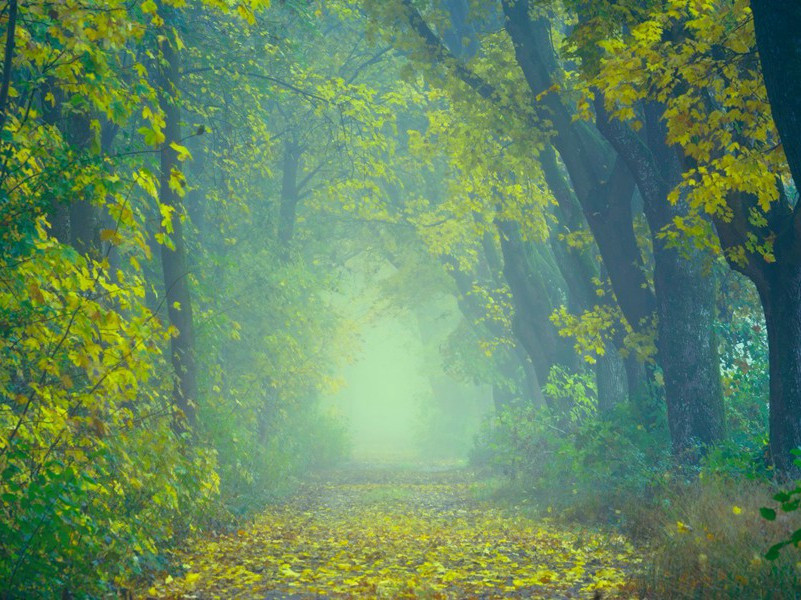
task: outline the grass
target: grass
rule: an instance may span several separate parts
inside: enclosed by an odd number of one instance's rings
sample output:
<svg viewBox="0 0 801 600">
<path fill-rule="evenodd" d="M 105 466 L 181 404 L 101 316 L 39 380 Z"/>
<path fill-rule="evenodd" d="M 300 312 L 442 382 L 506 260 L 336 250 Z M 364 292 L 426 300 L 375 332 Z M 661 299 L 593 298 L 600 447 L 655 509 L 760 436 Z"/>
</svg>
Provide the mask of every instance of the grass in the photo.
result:
<svg viewBox="0 0 801 600">
<path fill-rule="evenodd" d="M 763 557 L 769 547 L 801 526 L 799 513 L 784 514 L 771 523 L 760 516 L 759 507 L 776 505 L 772 499 L 775 489 L 766 482 L 708 477 L 663 498 L 661 505 L 640 512 L 637 525 L 642 535 L 648 532 L 650 557 L 644 561 L 644 568 L 637 584 L 642 598 L 705 599 L 729 598 L 756 599 L 780 599 L 801 598 L 801 551 L 792 547 L 785 549 L 776 561 L 768 561 Z"/>
</svg>

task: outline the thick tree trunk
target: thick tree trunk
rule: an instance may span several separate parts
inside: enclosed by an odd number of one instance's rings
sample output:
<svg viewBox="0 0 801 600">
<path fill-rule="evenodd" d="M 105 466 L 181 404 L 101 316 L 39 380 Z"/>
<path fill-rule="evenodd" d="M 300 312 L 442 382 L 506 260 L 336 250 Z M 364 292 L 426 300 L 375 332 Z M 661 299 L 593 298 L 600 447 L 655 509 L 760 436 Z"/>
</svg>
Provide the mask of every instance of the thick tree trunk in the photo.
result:
<svg viewBox="0 0 801 600">
<path fill-rule="evenodd" d="M 725 432 L 724 411 L 714 324 L 715 312 L 714 279 L 710 276 L 705 280 L 697 265 L 679 255 L 678 250 L 655 247 L 655 285 L 657 301 L 658 327 L 657 344 L 659 364 L 663 370 L 669 425 L 675 455 L 693 462 L 697 457 L 694 453 L 697 446 L 712 444 L 721 440 Z"/>
<path fill-rule="evenodd" d="M 801 186 L 801 3 L 796 0 L 751 0 L 757 43 L 766 87 L 771 106 L 773 117 L 780 135 L 793 177 L 797 185 Z"/>
<path fill-rule="evenodd" d="M 674 454 L 682 460 L 692 463 L 700 459 L 700 447 L 720 441 L 725 433 L 725 424 L 719 360 L 714 330 L 715 310 L 715 284 L 713 275 L 704 265 L 704 258 L 696 253 L 685 256 L 675 248 L 671 248 L 659 234 L 684 212 L 681 204 L 673 206 L 668 200 L 669 189 L 680 179 L 681 170 L 675 150 L 666 145 L 664 126 L 659 119 L 661 108 L 650 104 L 646 109 L 648 145 L 625 124 L 608 118 L 600 94 L 595 102 L 598 127 L 628 166 L 643 199 L 646 217 L 651 232 L 654 260 L 654 286 L 658 324 L 657 333 L 657 360 L 663 371 L 669 424 Z"/>
<path fill-rule="evenodd" d="M 525 245 L 522 241 L 514 224 L 500 221 L 497 225 L 499 230 L 504 264 L 503 273 L 512 295 L 515 311 L 513 323 L 513 331 L 529 355 L 537 373 L 540 382 L 546 382 L 552 367 L 557 363 L 574 370 L 578 368 L 578 359 L 570 343 L 559 335 L 549 318 L 554 309 L 547 292 L 548 287 L 542 280 L 543 275 L 530 267 Z"/>
<path fill-rule="evenodd" d="M 161 244 L 161 258 L 165 289 L 165 295 L 170 323 L 178 331 L 171 341 L 171 356 L 175 379 L 173 396 L 175 407 L 183 413 L 186 424 L 192 427 L 195 421 L 197 394 L 195 349 L 192 305 L 188 277 L 186 250 L 181 219 L 183 208 L 180 196 L 169 186 L 174 173 L 180 173 L 180 164 L 177 153 L 170 144 L 181 144 L 180 129 L 180 110 L 177 100 L 180 73 L 179 58 L 169 37 L 173 34 L 170 27 L 165 27 L 165 40 L 160 45 L 163 60 L 158 71 L 159 100 L 165 119 L 164 133 L 166 138 L 160 153 L 160 202 L 174 209 L 172 222 L 173 233 L 164 232 L 172 242 L 172 248 L 165 244 Z M 183 427 L 182 419 L 178 419 L 175 424 L 179 430 Z"/>
<path fill-rule="evenodd" d="M 758 286 L 764 310 L 769 344 L 770 398 L 770 454 L 777 471 L 785 473 L 794 472 L 792 450 L 801 447 L 801 265 L 774 264 L 769 268 L 770 274 L 763 285 Z"/>
<path fill-rule="evenodd" d="M 597 386 L 598 412 L 603 416 L 609 414 L 616 406 L 625 404 L 628 399 L 628 384 L 626 368 L 624 361 L 616 349 L 612 346 L 603 357 L 599 357 L 595 365 L 596 382 Z"/>
<path fill-rule="evenodd" d="M 801 202 L 792 205 L 788 202 L 776 203 L 767 217 L 776 240 L 775 247 L 776 263 L 768 264 L 759 259 L 753 260 L 743 272 L 754 281 L 761 296 L 768 332 L 770 372 L 770 453 L 777 472 L 798 475 L 799 471 L 793 464 L 792 450 L 801 446 Z M 801 184 L 801 4 L 795 0 L 751 0 L 758 49 L 772 114 L 797 188 Z M 718 224 L 723 239 L 733 238 L 731 228 L 726 224 Z"/>
<path fill-rule="evenodd" d="M 625 162 L 618 157 L 609 170 L 607 156 L 612 154 L 586 125 L 565 117 L 566 109 L 556 94 L 546 94 L 544 103 L 547 114 L 552 116 L 556 133 L 554 144 L 564 162 L 585 218 L 592 232 L 623 315 L 634 330 L 644 330 L 650 327 L 656 305 L 654 295 L 646 279 L 644 266 L 634 230 L 631 203 L 635 182 Z M 547 22 L 538 22 L 530 20 L 527 1 L 504 2 L 507 29 L 515 44 L 516 56 L 533 94 L 539 94 L 550 87 L 554 71 L 557 67 L 550 41 Z M 632 378 L 634 371 L 609 356 L 596 366 L 596 378 L 599 394 L 599 407 L 608 408 L 625 393 L 636 393 L 636 404 L 652 404 L 651 389 L 642 379 Z M 546 150 L 541 157 L 545 178 L 560 207 L 569 213 L 572 209 L 571 192 L 564 182 L 552 151 Z"/>
<path fill-rule="evenodd" d="M 631 204 L 634 182 L 626 164 L 616 160 L 610 168 L 609 162 L 614 153 L 585 123 L 574 121 L 556 93 L 545 93 L 542 108 L 552 120 L 555 132 L 554 145 L 564 162 L 575 192 L 594 237 L 624 315 L 633 329 L 642 328 L 642 321 L 651 315 L 655 306 L 652 292 L 647 282 L 633 227 Z M 516 57 L 533 95 L 541 94 L 551 87 L 556 64 L 547 21 L 531 21 L 528 0 L 521 0 L 517 2 L 504 1 L 506 28 L 515 45 Z M 543 171 L 547 182 L 561 206 L 569 204 L 569 190 L 565 189 L 552 152 L 546 150 L 542 156 Z"/>
<path fill-rule="evenodd" d="M 535 106 L 542 117 L 554 123 L 554 144 L 564 161 L 576 192 L 588 217 L 593 217 L 592 226 L 602 229 L 608 221 L 603 213 L 594 209 L 595 204 L 590 204 L 600 192 L 606 199 L 620 189 L 615 179 L 614 186 L 606 182 L 610 169 L 609 148 L 598 135 L 583 123 L 574 121 L 556 93 L 545 93 L 543 101 Z M 608 267 L 619 300 L 624 308 L 635 307 L 624 313 L 636 329 L 644 316 L 652 314 L 653 298 L 642 268 L 640 255 L 631 223 L 630 192 L 621 202 L 607 203 L 615 209 L 615 217 L 629 215 L 628 230 L 621 233 L 615 230 L 619 222 L 610 223 L 605 230 L 608 234 L 602 240 L 601 254 Z M 550 44 L 548 21 L 531 21 L 528 0 L 503 0 L 505 27 L 514 43 L 516 57 L 533 95 L 537 96 L 551 87 L 553 74 L 557 68 L 553 50 Z M 504 101 L 495 88 L 466 68 L 427 25 L 410 0 L 403 0 L 409 24 L 423 42 L 433 61 L 449 65 L 451 71 L 480 96 L 505 107 Z M 553 152 L 545 151 L 541 158 L 547 182 L 565 213 L 573 209 L 572 193 L 560 173 Z M 527 349 L 533 350 L 532 360 L 539 363 L 533 340 L 526 340 Z M 525 325 L 518 320 L 516 331 L 521 335 L 526 335 Z M 614 251 L 624 260 L 616 264 L 611 255 Z M 616 274 L 622 271 L 629 278 L 621 279 Z"/>
<path fill-rule="evenodd" d="M 547 183 L 557 199 L 558 222 L 563 224 L 564 231 L 551 231 L 550 240 L 556 263 L 567 286 L 567 307 L 573 314 L 580 314 L 610 300 L 600 298 L 596 295 L 593 280 L 599 277 L 600 273 L 595 257 L 599 251 L 593 245 L 583 250 L 572 249 L 562 238 L 563 233 L 578 231 L 586 227 L 585 217 L 577 200 L 559 172 L 552 149 L 546 149 L 542 161 Z M 598 398 L 599 413 L 609 413 L 616 405 L 627 402 L 628 397 L 628 386 L 625 366 L 618 349 L 623 336 L 608 346 L 605 355 L 598 358 L 594 368 Z M 632 196 L 634 183 L 628 175 L 628 197 Z M 615 193 L 621 196 L 625 195 L 625 189 L 615 189 Z M 631 228 L 631 211 L 629 206 L 628 213 L 628 223 Z M 626 262 L 635 263 L 627 257 Z M 636 245 L 632 230 L 632 239 Z M 611 196 L 604 194 L 607 199 Z"/>
</svg>

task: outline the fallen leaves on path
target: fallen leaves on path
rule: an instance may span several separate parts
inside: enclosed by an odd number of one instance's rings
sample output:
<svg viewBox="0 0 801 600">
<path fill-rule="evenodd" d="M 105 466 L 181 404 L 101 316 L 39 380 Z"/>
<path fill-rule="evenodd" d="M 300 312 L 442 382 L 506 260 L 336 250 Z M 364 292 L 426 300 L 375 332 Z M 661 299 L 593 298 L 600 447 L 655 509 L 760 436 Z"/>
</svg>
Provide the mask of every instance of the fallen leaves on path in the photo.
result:
<svg viewBox="0 0 801 600">
<path fill-rule="evenodd" d="M 598 532 L 567 530 L 547 520 L 537 521 L 471 500 L 467 483 L 435 481 L 428 482 L 382 483 L 332 482 L 310 486 L 288 504 L 271 508 L 247 528 L 229 536 L 196 541 L 181 558 L 185 572 L 180 576 L 169 576 L 149 590 L 150 597 L 195 599 L 228 598 L 568 598 L 592 597 L 597 589 L 607 597 L 621 595 L 628 574 L 638 562 L 631 545 L 621 536 Z"/>
</svg>

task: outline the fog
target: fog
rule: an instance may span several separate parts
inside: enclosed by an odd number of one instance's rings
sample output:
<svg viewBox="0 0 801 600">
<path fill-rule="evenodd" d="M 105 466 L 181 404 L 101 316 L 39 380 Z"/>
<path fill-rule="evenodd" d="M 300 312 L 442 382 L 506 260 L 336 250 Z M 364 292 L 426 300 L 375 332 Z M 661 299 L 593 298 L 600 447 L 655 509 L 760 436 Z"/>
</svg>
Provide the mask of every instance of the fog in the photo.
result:
<svg viewBox="0 0 801 600">
<path fill-rule="evenodd" d="M 350 260 L 342 274 L 340 293 L 332 297 L 343 318 L 351 322 L 356 342 L 349 361 L 345 361 L 337 375 L 339 386 L 337 392 L 323 398 L 322 404 L 342 416 L 346 425 L 352 461 L 395 463 L 441 460 L 464 461 L 475 433 L 491 408 L 491 393 L 487 385 L 473 385 L 449 376 L 441 350 L 463 319 L 453 296 L 443 293 L 424 298 L 407 298 L 404 305 L 393 305 L 385 295 L 385 284 L 399 273 L 389 263 L 376 264 L 361 256 Z"/>
<path fill-rule="evenodd" d="M 311 598 L 423 599 L 500 598 L 801 598 L 801 198 L 801 0 L 0 0 L 0 390 L 0 598 L 102 599 Z"/>
</svg>

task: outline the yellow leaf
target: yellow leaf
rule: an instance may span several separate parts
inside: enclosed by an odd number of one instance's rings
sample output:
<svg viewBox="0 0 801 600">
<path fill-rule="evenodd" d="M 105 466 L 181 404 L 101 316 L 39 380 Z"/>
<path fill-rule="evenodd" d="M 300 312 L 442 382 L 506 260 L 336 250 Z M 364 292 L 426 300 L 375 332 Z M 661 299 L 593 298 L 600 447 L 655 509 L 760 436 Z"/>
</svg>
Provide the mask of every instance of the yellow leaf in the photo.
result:
<svg viewBox="0 0 801 600">
<path fill-rule="evenodd" d="M 202 577 L 199 573 L 187 573 L 184 579 L 186 579 L 185 580 L 187 584 L 191 584 L 197 581 Z"/>
</svg>

